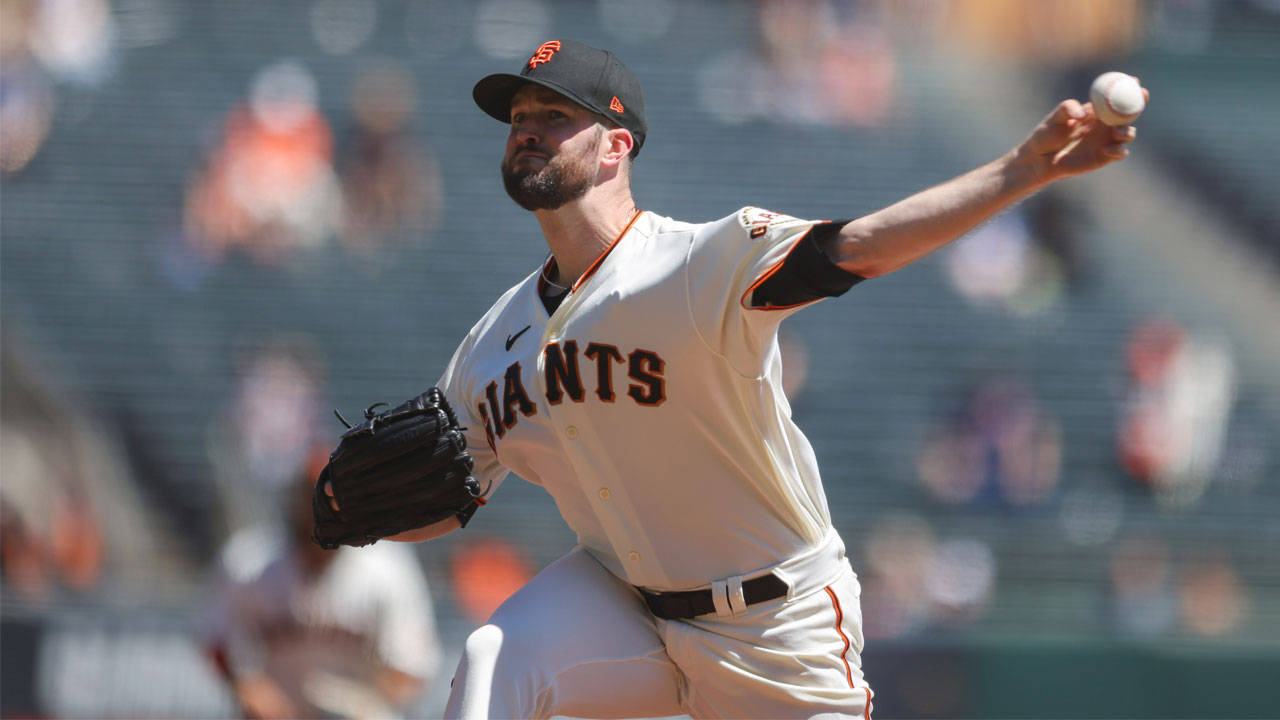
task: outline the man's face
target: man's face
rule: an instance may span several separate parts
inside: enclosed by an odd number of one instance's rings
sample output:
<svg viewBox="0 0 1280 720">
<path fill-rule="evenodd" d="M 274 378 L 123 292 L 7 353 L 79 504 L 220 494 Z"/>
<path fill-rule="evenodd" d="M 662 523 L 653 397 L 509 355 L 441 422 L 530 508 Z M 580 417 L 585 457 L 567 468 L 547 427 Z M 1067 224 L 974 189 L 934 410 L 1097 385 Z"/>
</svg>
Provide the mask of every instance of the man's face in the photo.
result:
<svg viewBox="0 0 1280 720">
<path fill-rule="evenodd" d="M 511 106 L 511 128 L 501 169 L 506 190 L 515 202 L 527 210 L 556 209 L 583 196 L 595 184 L 600 167 L 600 151 L 604 130 L 591 112 L 553 91 L 534 84 L 528 84 L 515 94 Z"/>
</svg>

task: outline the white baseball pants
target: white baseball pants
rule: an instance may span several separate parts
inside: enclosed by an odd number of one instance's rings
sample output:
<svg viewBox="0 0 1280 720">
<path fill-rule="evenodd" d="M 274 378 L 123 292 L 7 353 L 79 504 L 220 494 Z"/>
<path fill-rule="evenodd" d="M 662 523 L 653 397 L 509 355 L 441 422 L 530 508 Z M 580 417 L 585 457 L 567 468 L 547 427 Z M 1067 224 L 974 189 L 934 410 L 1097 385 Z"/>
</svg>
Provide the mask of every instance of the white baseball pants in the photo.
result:
<svg viewBox="0 0 1280 720">
<path fill-rule="evenodd" d="M 662 717 L 687 713 L 696 718 L 870 718 L 872 693 L 862 675 L 859 654 L 863 645 L 858 583 L 834 532 L 826 544 L 798 562 L 786 562 L 775 571 L 792 586 L 790 596 L 741 608 L 740 603 L 716 602 L 720 612 L 688 620 L 664 620 L 653 617 L 636 590 L 610 573 L 582 548 L 575 549 L 543 570 L 496 611 L 487 623 L 468 637 L 444 717 L 477 720 L 488 718 L 548 718 L 556 714 L 582 718 Z"/>
</svg>

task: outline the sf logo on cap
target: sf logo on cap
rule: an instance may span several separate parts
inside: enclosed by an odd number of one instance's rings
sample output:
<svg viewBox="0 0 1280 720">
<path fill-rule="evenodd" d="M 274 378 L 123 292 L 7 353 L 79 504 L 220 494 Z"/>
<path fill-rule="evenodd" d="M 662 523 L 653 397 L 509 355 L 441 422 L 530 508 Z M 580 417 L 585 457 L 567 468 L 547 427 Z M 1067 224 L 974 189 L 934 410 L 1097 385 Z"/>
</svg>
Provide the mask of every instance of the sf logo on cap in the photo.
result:
<svg viewBox="0 0 1280 720">
<path fill-rule="evenodd" d="M 561 43 L 558 41 L 549 41 L 543 43 L 535 52 L 530 59 L 528 64 L 531 70 L 535 68 L 538 64 L 548 62 L 556 52 L 561 49 Z"/>
</svg>

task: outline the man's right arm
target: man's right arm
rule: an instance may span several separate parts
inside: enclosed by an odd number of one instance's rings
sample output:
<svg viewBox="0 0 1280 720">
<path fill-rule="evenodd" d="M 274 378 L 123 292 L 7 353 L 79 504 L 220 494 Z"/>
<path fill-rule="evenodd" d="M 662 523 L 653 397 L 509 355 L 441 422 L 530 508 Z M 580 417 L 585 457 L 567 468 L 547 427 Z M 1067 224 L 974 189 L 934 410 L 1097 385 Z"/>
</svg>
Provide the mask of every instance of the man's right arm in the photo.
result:
<svg viewBox="0 0 1280 720">
<path fill-rule="evenodd" d="M 1064 100 L 1031 133 L 1024 142 L 999 159 L 845 225 L 833 243 L 825 249 L 831 259 L 848 272 L 867 278 L 877 277 L 900 268 L 949 243 L 1012 204 L 1055 181 L 1096 170 L 1129 155 L 1126 145 L 1134 139 L 1137 130 L 1129 126 L 1111 128 L 1101 123 L 1089 104 L 1082 105 L 1076 100 Z"/>
</svg>

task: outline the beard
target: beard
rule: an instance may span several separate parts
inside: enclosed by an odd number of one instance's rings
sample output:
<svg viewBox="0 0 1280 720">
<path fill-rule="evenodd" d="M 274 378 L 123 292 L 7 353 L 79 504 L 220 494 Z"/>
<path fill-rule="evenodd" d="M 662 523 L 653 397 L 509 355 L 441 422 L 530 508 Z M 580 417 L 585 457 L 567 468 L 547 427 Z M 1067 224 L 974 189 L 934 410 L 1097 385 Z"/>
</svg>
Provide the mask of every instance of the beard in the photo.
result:
<svg viewBox="0 0 1280 720">
<path fill-rule="evenodd" d="M 504 186 L 508 195 L 519 205 L 528 211 L 558 209 L 569 202 L 583 197 L 596 181 L 594 153 L 589 149 L 575 155 L 557 155 L 550 158 L 541 169 L 514 169 L 510 160 L 504 159 L 501 168 Z M 521 148 L 522 150 L 535 149 L 546 154 L 542 148 Z"/>
</svg>

